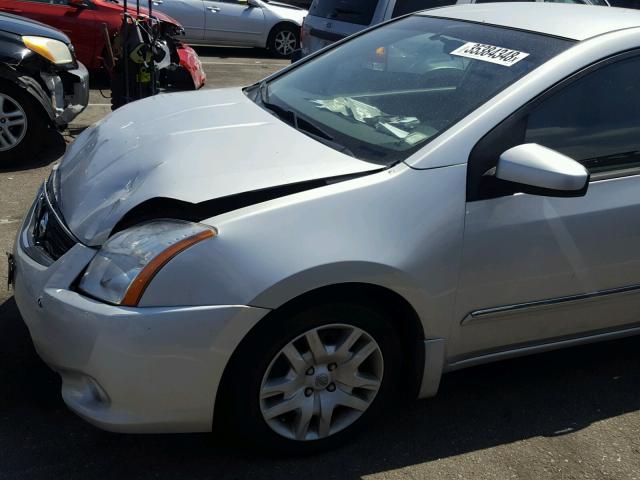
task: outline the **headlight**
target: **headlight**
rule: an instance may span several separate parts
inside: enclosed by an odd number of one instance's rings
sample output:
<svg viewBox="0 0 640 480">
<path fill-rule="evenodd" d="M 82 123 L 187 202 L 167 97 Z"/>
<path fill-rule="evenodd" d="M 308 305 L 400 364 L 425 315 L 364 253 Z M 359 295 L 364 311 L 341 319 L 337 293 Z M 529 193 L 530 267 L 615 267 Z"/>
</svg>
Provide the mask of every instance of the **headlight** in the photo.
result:
<svg viewBox="0 0 640 480">
<path fill-rule="evenodd" d="M 200 224 L 174 220 L 162 220 L 143 224 L 118 233 L 107 241 L 90 263 L 82 277 L 79 286 L 80 290 L 94 297 L 104 301 L 125 306 L 136 306 L 141 298 L 146 288 L 157 272 L 170 260 L 181 252 L 202 240 L 216 236 L 217 232 L 214 228 Z"/>
<path fill-rule="evenodd" d="M 25 46 L 31 50 L 46 58 L 55 64 L 67 64 L 73 62 L 73 58 L 70 50 L 66 44 L 60 41 L 51 38 L 35 36 L 22 36 L 22 40 Z"/>
</svg>

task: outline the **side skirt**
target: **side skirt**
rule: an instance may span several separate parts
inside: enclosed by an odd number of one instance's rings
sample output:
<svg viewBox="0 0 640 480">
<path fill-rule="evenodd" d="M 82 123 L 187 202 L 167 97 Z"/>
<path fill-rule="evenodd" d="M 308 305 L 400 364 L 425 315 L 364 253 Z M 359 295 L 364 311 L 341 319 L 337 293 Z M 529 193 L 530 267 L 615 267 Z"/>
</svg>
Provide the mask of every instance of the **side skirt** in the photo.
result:
<svg viewBox="0 0 640 480">
<path fill-rule="evenodd" d="M 590 335 L 579 337 L 566 339 L 561 339 L 533 345 L 521 346 L 497 352 L 487 353 L 453 362 L 448 364 L 444 367 L 443 372 L 447 372 L 501 360 L 550 351 L 568 347 L 575 346 L 640 335 L 640 326 L 631 327 L 619 330 L 596 333 Z"/>
</svg>

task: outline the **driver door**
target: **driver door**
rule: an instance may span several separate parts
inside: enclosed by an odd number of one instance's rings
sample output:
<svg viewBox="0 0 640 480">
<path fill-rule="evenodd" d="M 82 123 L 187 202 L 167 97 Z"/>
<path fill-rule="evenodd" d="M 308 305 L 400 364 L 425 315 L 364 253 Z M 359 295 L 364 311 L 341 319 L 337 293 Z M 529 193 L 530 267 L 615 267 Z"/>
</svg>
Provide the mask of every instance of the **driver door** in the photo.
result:
<svg viewBox="0 0 640 480">
<path fill-rule="evenodd" d="M 249 6 L 246 0 L 228 0 L 220 1 L 204 0 L 205 10 L 205 38 L 208 43 L 215 43 L 235 45 L 262 46 L 262 40 L 265 34 L 264 14 L 261 8 Z"/>
<path fill-rule="evenodd" d="M 456 308 L 456 324 L 450 354 L 459 360 L 491 353 L 640 325 L 640 125 L 640 56 L 635 52 L 610 59 L 574 76 L 494 129 L 474 149 L 469 160 L 466 217 L 462 266 Z M 591 180 L 585 197 L 563 198 L 508 192 L 490 174 L 500 154 L 511 147 L 523 143 L 537 143 L 560 152 L 582 163 L 590 172 Z"/>
</svg>

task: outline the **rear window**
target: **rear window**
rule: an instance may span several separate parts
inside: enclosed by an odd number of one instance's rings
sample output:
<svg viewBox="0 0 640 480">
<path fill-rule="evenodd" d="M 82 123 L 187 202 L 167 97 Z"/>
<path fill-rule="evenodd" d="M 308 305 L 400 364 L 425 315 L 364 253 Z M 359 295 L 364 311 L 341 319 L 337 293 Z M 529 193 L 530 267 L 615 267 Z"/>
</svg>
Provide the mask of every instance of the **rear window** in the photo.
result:
<svg viewBox="0 0 640 480">
<path fill-rule="evenodd" d="M 418 11 L 439 7 L 448 6 L 455 4 L 456 0 L 397 0 L 392 15 L 393 18 Z"/>
<path fill-rule="evenodd" d="M 376 7 L 378 3 L 376 0 L 314 0 L 309 12 L 310 15 L 328 19 L 358 24 L 365 25 L 371 24 Z"/>
</svg>

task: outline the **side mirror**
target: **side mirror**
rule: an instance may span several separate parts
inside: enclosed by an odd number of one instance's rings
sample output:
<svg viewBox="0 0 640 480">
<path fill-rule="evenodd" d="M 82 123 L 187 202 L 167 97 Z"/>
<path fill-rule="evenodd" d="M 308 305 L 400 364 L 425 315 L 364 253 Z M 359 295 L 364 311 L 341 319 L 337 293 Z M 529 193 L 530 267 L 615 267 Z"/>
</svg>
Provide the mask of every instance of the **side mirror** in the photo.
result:
<svg viewBox="0 0 640 480">
<path fill-rule="evenodd" d="M 569 197 L 584 196 L 587 190 L 590 175 L 584 166 L 567 156 L 553 150 L 533 143 L 516 146 L 506 151 L 500 156 L 494 177 L 523 186 L 521 192 L 547 196 Z"/>
<path fill-rule="evenodd" d="M 250 8 L 260 8 L 261 6 L 258 2 L 257 0 L 247 0 L 247 6 Z"/>
<path fill-rule="evenodd" d="M 78 8 L 83 8 L 87 6 L 84 0 L 68 0 L 68 5 Z"/>
</svg>

